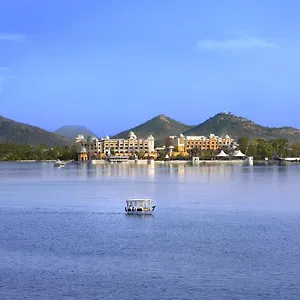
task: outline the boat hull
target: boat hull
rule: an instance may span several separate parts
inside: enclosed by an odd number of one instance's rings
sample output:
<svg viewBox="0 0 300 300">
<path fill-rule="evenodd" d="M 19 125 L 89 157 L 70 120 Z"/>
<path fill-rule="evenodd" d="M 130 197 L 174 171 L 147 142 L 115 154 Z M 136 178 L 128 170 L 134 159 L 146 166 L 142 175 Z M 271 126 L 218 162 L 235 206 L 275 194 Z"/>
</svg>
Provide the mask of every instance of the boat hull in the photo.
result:
<svg viewBox="0 0 300 300">
<path fill-rule="evenodd" d="M 127 211 L 125 212 L 129 215 L 152 215 L 153 213 L 152 209 L 151 211 Z"/>
<path fill-rule="evenodd" d="M 156 207 L 157 206 L 151 206 L 153 207 L 149 210 L 130 210 L 125 207 L 125 212 L 130 215 L 152 215 Z"/>
<path fill-rule="evenodd" d="M 54 164 L 54 167 L 59 167 L 57 168 L 61 167 L 65 167 L 65 164 Z"/>
</svg>

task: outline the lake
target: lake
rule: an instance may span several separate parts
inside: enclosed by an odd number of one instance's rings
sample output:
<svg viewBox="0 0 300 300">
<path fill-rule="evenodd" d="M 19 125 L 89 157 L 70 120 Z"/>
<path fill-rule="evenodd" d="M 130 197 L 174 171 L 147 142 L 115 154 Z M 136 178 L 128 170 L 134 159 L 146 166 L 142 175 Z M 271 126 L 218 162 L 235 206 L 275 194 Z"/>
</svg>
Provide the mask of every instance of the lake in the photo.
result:
<svg viewBox="0 0 300 300">
<path fill-rule="evenodd" d="M 142 165 L 110 164 L 94 166 L 71 164 L 63 168 L 54 168 L 52 163 L 4 163 L 0 164 L 0 299 L 44 299 L 173 299 L 300 299 L 300 200 L 299 193 L 300 165 L 282 165 L 238 166 Z M 156 208 L 154 216 L 127 216 L 124 210 L 125 200 L 131 197 L 151 197 Z"/>
</svg>

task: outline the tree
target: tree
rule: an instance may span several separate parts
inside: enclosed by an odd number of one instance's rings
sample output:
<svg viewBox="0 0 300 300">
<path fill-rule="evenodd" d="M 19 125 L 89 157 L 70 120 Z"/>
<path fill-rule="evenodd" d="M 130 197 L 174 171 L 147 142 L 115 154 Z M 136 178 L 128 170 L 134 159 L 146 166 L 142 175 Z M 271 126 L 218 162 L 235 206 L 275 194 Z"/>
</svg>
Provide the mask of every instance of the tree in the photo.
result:
<svg viewBox="0 0 300 300">
<path fill-rule="evenodd" d="M 178 154 L 177 156 L 176 154 L 175 160 L 185 160 L 189 158 L 190 157 L 187 157 L 182 154 Z"/>
<path fill-rule="evenodd" d="M 200 147 L 193 147 L 193 148 L 188 150 L 187 152 L 193 157 L 198 157 L 196 156 L 200 157 L 202 153 L 202 149 L 201 151 Z"/>
<path fill-rule="evenodd" d="M 289 143 L 287 139 L 283 138 L 279 138 L 279 139 L 272 140 L 271 142 L 274 153 L 274 155 L 282 157 L 286 156 L 289 150 Z"/>
<path fill-rule="evenodd" d="M 256 158 L 261 159 L 267 158 L 271 158 L 273 154 L 273 148 L 271 143 L 270 142 L 263 139 L 259 139 L 255 142 L 257 142 L 256 149 Z"/>
<path fill-rule="evenodd" d="M 295 143 L 297 144 L 293 144 L 291 147 L 290 156 L 295 157 L 299 157 L 300 155 L 300 143 Z"/>
<path fill-rule="evenodd" d="M 137 159 L 142 159 L 144 157 L 145 153 L 146 152 L 140 151 L 136 153 L 136 156 L 139 158 Z"/>
<path fill-rule="evenodd" d="M 254 158 L 258 157 L 257 156 L 257 153 L 256 144 L 250 144 L 248 147 L 248 148 L 245 154 L 248 156 L 250 156 Z"/>
<path fill-rule="evenodd" d="M 154 148 L 161 147 L 163 147 L 163 145 L 156 141 L 154 141 Z"/>
<path fill-rule="evenodd" d="M 240 137 L 238 140 L 239 149 L 244 153 L 246 153 L 250 144 L 250 142 L 248 138 L 249 137 L 242 136 L 244 137 Z"/>
<path fill-rule="evenodd" d="M 165 160 L 165 157 L 167 153 L 166 151 L 159 151 L 158 154 L 157 160 Z"/>
</svg>

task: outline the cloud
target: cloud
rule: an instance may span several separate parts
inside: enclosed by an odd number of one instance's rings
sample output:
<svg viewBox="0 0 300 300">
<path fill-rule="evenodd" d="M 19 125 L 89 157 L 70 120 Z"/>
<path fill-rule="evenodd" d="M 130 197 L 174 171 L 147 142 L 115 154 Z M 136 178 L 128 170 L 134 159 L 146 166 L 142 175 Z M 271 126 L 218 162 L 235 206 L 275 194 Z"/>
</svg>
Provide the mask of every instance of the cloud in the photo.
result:
<svg viewBox="0 0 300 300">
<path fill-rule="evenodd" d="M 4 41 L 19 42 L 25 41 L 27 37 L 25 36 L 27 35 L 21 34 L 14 34 L 0 33 L 0 41 Z"/>
<path fill-rule="evenodd" d="M 278 46 L 274 44 L 268 42 L 262 39 L 261 39 L 253 37 L 249 38 L 235 38 L 222 40 L 218 40 L 206 39 L 198 41 L 197 45 L 199 50 L 205 52 L 220 52 L 229 51 L 234 52 L 239 51 L 252 50 L 268 48 L 278 48 Z"/>
</svg>

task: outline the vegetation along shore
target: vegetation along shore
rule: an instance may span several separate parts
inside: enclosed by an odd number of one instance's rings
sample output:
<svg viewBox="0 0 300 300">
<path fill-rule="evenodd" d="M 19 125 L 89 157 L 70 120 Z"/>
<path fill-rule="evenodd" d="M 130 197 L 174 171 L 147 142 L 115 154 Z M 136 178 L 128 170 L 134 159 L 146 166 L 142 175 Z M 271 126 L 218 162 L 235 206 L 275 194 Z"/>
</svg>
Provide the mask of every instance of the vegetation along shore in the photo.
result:
<svg viewBox="0 0 300 300">
<path fill-rule="evenodd" d="M 75 146 L 53 147 L 50 148 L 45 145 L 36 146 L 8 143 L 0 143 L 0 161 L 17 161 L 24 160 L 45 161 L 49 161 L 58 159 L 63 160 L 77 160 L 77 154 Z M 273 159 L 277 157 L 300 157 L 300 143 L 292 143 L 285 139 L 281 138 L 272 140 L 258 139 L 251 141 L 246 137 L 242 137 L 238 139 L 239 149 L 248 156 L 252 156 L 256 160 Z M 213 151 L 211 150 L 205 151 L 198 148 L 194 148 L 189 151 L 189 156 L 178 155 L 170 160 L 191 160 L 193 156 L 198 156 L 202 160 L 213 160 L 218 151 Z M 164 151 L 158 151 L 159 153 L 157 160 L 163 161 L 166 160 Z M 224 150 L 228 152 L 225 148 Z"/>
</svg>

